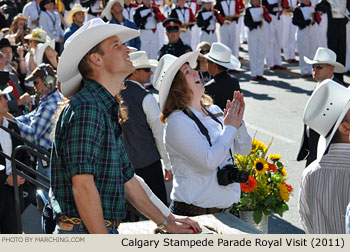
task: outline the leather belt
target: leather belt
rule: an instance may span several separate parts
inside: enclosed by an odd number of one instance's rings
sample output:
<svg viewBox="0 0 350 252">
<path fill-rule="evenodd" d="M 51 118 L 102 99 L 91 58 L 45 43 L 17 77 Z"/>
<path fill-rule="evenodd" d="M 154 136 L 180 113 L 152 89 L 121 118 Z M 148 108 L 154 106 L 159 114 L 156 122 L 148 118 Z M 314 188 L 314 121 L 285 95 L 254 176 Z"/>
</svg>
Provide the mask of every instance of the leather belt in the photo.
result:
<svg viewBox="0 0 350 252">
<path fill-rule="evenodd" d="M 59 217 L 59 221 L 64 223 L 76 225 L 80 225 L 81 223 L 81 219 L 77 217 L 73 217 L 61 216 Z M 120 224 L 120 220 L 104 220 L 106 227 L 114 227 L 118 228 Z"/>
<path fill-rule="evenodd" d="M 203 208 L 190 204 L 192 205 L 187 204 L 183 202 L 173 201 L 172 203 L 175 209 L 179 209 L 181 211 L 187 212 L 187 213 L 195 215 L 212 214 L 218 213 L 222 213 L 229 212 L 230 211 L 232 207 L 224 208 L 225 209 L 215 208 Z"/>
</svg>

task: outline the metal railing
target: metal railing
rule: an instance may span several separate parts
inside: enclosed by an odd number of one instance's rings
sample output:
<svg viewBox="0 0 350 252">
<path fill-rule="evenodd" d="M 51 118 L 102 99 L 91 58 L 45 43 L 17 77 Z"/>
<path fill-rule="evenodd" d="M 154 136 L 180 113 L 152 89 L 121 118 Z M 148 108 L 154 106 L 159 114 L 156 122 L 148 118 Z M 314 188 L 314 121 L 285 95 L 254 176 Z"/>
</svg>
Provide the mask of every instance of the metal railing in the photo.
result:
<svg viewBox="0 0 350 252">
<path fill-rule="evenodd" d="M 22 136 L 11 130 L 0 125 L 0 128 L 19 140 L 25 144 L 16 147 L 12 153 L 11 157 L 10 157 L 0 150 L 0 156 L 11 161 L 15 200 L 15 206 L 17 223 L 17 227 L 18 233 L 22 233 L 22 223 L 21 216 L 20 201 L 19 190 L 17 180 L 17 175 L 21 176 L 29 182 L 35 185 L 48 192 L 50 187 L 42 183 L 50 184 L 50 179 L 45 176 L 41 174 L 31 167 L 28 166 L 17 159 L 16 160 L 16 155 L 21 151 L 27 151 L 33 156 L 37 158 L 46 161 L 48 164 L 50 161 L 50 153 L 41 147 L 36 145 L 22 137 Z M 43 183 L 38 181 L 39 178 Z M 36 179 L 30 176 L 35 176 Z"/>
</svg>

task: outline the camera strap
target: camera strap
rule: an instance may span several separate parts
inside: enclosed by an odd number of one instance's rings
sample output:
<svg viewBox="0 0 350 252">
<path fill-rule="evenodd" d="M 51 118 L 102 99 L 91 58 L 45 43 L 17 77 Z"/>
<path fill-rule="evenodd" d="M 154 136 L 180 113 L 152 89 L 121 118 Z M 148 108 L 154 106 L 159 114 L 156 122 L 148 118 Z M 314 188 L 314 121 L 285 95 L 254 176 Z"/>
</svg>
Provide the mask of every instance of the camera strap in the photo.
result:
<svg viewBox="0 0 350 252">
<path fill-rule="evenodd" d="M 195 114 L 190 111 L 189 111 L 186 109 L 183 110 L 183 113 L 193 120 L 197 125 L 201 132 L 206 138 L 209 143 L 210 146 L 213 146 L 212 145 L 209 134 L 207 129 Z M 223 130 L 223 124 L 210 112 L 205 108 L 204 109 L 213 120 L 221 125 L 221 126 Z M 234 163 L 234 159 L 231 148 L 230 147 L 229 152 L 233 163 Z"/>
</svg>

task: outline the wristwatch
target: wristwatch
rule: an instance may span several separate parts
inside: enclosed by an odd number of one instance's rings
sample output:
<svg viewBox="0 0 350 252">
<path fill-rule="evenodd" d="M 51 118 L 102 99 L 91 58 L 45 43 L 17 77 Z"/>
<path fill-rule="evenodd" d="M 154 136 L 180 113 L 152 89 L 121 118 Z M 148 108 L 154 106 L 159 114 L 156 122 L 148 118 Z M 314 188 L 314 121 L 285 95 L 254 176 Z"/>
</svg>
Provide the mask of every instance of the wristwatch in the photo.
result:
<svg viewBox="0 0 350 252">
<path fill-rule="evenodd" d="M 168 225 L 169 221 L 168 217 L 165 217 L 165 220 L 163 221 L 164 222 L 156 226 L 160 229 L 163 229 L 164 228 Z"/>
</svg>

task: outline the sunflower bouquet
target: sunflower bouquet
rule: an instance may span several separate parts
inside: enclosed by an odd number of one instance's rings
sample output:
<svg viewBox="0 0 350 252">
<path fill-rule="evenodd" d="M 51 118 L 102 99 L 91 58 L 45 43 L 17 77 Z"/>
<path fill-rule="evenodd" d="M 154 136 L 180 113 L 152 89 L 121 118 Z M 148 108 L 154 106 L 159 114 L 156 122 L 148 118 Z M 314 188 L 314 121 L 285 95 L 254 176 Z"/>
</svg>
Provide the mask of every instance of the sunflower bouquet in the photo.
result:
<svg viewBox="0 0 350 252">
<path fill-rule="evenodd" d="M 249 177 L 247 183 L 241 183 L 241 196 L 240 201 L 233 206 L 233 211 L 253 211 L 254 220 L 256 224 L 260 223 L 263 214 L 267 216 L 274 212 L 278 214 L 282 217 L 284 211 L 290 210 L 287 204 L 290 198 L 290 195 L 293 190 L 292 186 L 286 183 L 287 176 L 286 169 L 281 161 L 282 156 L 277 154 L 271 154 L 267 156 L 267 152 L 272 142 L 272 139 L 268 147 L 262 142 L 255 139 L 252 140 L 252 150 L 250 154 L 244 156 L 236 154 L 235 157 L 236 163 L 239 169 L 249 172 Z"/>
</svg>

